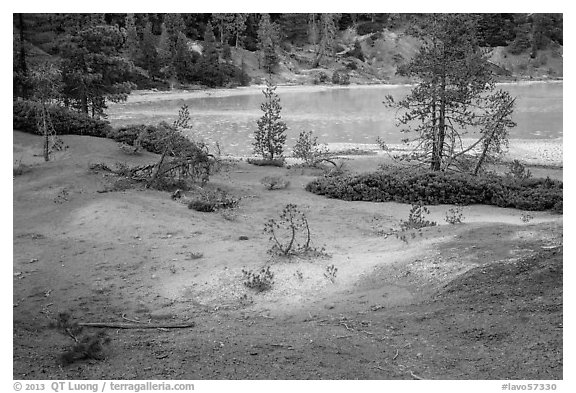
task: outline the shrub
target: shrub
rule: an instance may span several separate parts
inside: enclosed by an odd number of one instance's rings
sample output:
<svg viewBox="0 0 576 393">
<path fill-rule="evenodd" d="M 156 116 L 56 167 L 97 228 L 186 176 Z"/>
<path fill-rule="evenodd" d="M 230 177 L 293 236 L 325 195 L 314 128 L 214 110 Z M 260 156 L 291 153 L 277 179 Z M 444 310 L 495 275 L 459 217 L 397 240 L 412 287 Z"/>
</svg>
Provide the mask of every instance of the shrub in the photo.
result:
<svg viewBox="0 0 576 393">
<path fill-rule="evenodd" d="M 430 213 L 428 208 L 420 202 L 412 205 L 409 215 L 408 220 L 401 220 L 400 225 L 402 231 L 406 231 L 412 229 L 419 229 L 432 226 L 436 226 L 438 224 L 436 222 L 427 220 L 424 218 Z"/>
<path fill-rule="evenodd" d="M 13 175 L 14 177 L 23 175 L 25 173 L 29 171 L 29 167 L 21 162 L 21 160 L 19 160 L 13 167 Z"/>
<path fill-rule="evenodd" d="M 112 128 L 107 121 L 90 117 L 84 114 L 70 110 L 60 106 L 52 105 L 48 107 L 49 115 L 56 135 L 83 135 L 99 137 L 106 137 Z M 38 127 L 37 118 L 37 114 L 39 110 L 39 103 L 32 101 L 23 100 L 13 101 L 13 128 L 25 132 L 42 135 L 41 131 Z"/>
<path fill-rule="evenodd" d="M 199 252 L 188 252 L 186 255 L 186 259 L 193 260 L 200 259 L 204 257 L 203 253 Z"/>
<path fill-rule="evenodd" d="M 292 253 L 296 253 L 310 249 L 310 231 L 306 216 L 293 204 L 287 204 L 283 210 L 278 221 L 271 219 L 265 224 L 264 232 L 270 235 L 269 240 L 273 242 L 272 248 L 269 251 L 269 253 L 277 253 L 283 255 L 288 255 Z M 299 239 L 303 243 L 298 243 Z"/>
<path fill-rule="evenodd" d="M 288 187 L 290 183 L 287 179 L 277 176 L 266 176 L 260 180 L 261 185 L 262 184 L 269 190 L 284 189 Z"/>
<path fill-rule="evenodd" d="M 194 210 L 201 212 L 213 212 L 216 210 L 216 206 L 214 203 L 207 201 L 199 200 L 195 200 L 190 202 L 189 201 L 188 208 Z"/>
<path fill-rule="evenodd" d="M 336 268 L 334 264 L 332 264 L 327 266 L 326 265 L 326 270 L 324 274 L 325 277 L 329 279 L 333 284 L 335 281 L 338 269 Z"/>
<path fill-rule="evenodd" d="M 350 83 L 350 77 L 347 73 L 340 71 L 334 71 L 333 75 L 332 76 L 332 82 L 333 84 L 342 85 L 349 85 Z"/>
<path fill-rule="evenodd" d="M 104 346 L 110 343 L 110 339 L 105 332 L 89 333 L 82 333 L 83 327 L 73 320 L 69 313 L 59 313 L 57 320 L 49 322 L 48 327 L 59 330 L 65 335 L 71 337 L 75 343 L 62 353 L 59 357 L 61 365 L 68 365 L 78 361 L 87 359 L 100 360 L 104 359 Z"/>
<path fill-rule="evenodd" d="M 358 68 L 355 62 L 350 61 L 345 64 L 346 69 L 352 71 L 357 70 Z"/>
<path fill-rule="evenodd" d="M 250 164 L 258 166 L 269 166 L 282 167 L 286 164 L 284 158 L 276 159 L 254 159 L 250 158 L 246 161 Z"/>
<path fill-rule="evenodd" d="M 553 206 L 552 210 L 553 212 L 562 214 L 563 212 L 563 202 L 564 201 L 560 200 Z"/>
<path fill-rule="evenodd" d="M 531 174 L 530 170 L 526 169 L 525 165 L 520 162 L 521 161 L 514 159 L 508 166 L 508 171 L 506 175 L 517 179 L 526 179 L 530 178 L 532 174 Z"/>
<path fill-rule="evenodd" d="M 274 282 L 273 280 L 274 274 L 270 270 L 270 266 L 263 268 L 257 273 L 250 271 L 242 269 L 244 280 L 243 284 L 249 288 L 254 289 L 258 292 L 260 292 L 271 289 Z"/>
<path fill-rule="evenodd" d="M 264 233 L 270 234 L 269 239 L 273 244 L 267 253 L 280 255 L 284 256 L 299 255 L 330 256 L 326 253 L 324 248 L 316 249 L 311 246 L 311 232 L 305 214 L 299 210 L 297 206 L 293 204 L 287 204 L 284 208 L 280 216 L 279 220 L 269 219 L 264 228 Z"/>
<path fill-rule="evenodd" d="M 447 223 L 452 225 L 462 223 L 463 219 L 463 209 L 460 205 L 455 207 L 451 208 L 447 211 L 446 215 L 445 220 Z"/>
<path fill-rule="evenodd" d="M 328 79 L 328 75 L 325 72 L 321 71 L 317 74 L 314 84 L 323 83 L 327 83 L 329 78 Z"/>
<path fill-rule="evenodd" d="M 531 215 L 526 213 L 522 213 L 520 217 L 521 219 L 524 223 L 528 223 L 535 217 Z"/>
<path fill-rule="evenodd" d="M 317 141 L 318 138 L 313 135 L 312 131 L 301 131 L 297 141 L 293 148 L 293 156 L 304 161 L 307 166 L 315 166 L 321 162 L 328 160 L 332 157 L 325 146 L 321 147 Z"/>
<path fill-rule="evenodd" d="M 516 208 L 524 210 L 549 210 L 562 201 L 563 185 L 561 181 L 546 179 L 518 179 L 493 175 L 472 176 L 468 174 L 447 172 L 438 172 L 426 170 L 398 169 L 384 168 L 377 172 L 355 175 L 325 176 L 314 180 L 305 186 L 307 191 L 328 197 L 351 201 L 368 201 L 379 202 L 392 201 L 407 203 L 421 202 L 428 205 L 447 204 L 459 205 L 482 204 Z"/>
<path fill-rule="evenodd" d="M 359 41 L 357 39 L 354 44 L 354 48 L 346 54 L 346 56 L 353 57 L 354 57 L 362 61 L 366 61 Z M 354 68 L 351 69 L 356 69 L 356 64 L 352 62 L 352 64 L 354 64 Z"/>
<path fill-rule="evenodd" d="M 188 208 L 194 210 L 202 212 L 213 212 L 220 209 L 234 208 L 238 206 L 239 200 L 223 190 L 218 188 L 214 190 L 204 189 L 198 199 L 193 200 L 188 203 Z"/>
</svg>

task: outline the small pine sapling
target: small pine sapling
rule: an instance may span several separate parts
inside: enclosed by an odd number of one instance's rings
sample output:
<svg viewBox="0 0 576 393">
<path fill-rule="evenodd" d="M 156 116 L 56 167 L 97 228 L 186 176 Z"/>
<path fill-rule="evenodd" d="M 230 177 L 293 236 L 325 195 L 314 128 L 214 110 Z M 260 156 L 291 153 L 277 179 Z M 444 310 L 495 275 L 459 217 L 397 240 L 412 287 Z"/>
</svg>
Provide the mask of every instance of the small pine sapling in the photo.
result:
<svg viewBox="0 0 576 393">
<path fill-rule="evenodd" d="M 261 155 L 264 160 L 273 160 L 282 157 L 286 136 L 287 124 L 281 120 L 280 112 L 282 108 L 280 104 L 280 99 L 276 91 L 276 86 L 272 84 L 271 78 L 268 78 L 266 88 L 263 92 L 265 100 L 261 105 L 261 109 L 264 113 L 262 117 L 257 121 L 258 128 L 254 135 L 255 140 L 253 143 L 255 154 Z"/>
<path fill-rule="evenodd" d="M 287 204 L 283 210 L 278 221 L 271 219 L 265 224 L 264 232 L 270 235 L 269 240 L 273 242 L 272 248 L 268 252 L 287 256 L 293 254 L 297 254 L 305 252 L 311 249 L 310 245 L 311 239 L 310 229 L 305 214 L 300 211 L 296 205 L 292 204 Z"/>
<path fill-rule="evenodd" d="M 462 223 L 463 219 L 463 208 L 460 206 L 456 206 L 449 209 L 446 214 L 445 221 L 449 224 L 453 225 L 457 224 Z"/>
<path fill-rule="evenodd" d="M 408 220 L 401 220 L 400 226 L 402 231 L 413 229 L 419 229 L 423 228 L 437 225 L 437 223 L 433 221 L 426 220 L 425 218 L 430 212 L 428 208 L 421 203 L 423 202 L 419 202 L 412 205 L 409 215 Z"/>
<path fill-rule="evenodd" d="M 519 160 L 515 159 L 515 160 L 511 162 L 508 166 L 508 171 L 507 176 L 511 177 L 515 179 L 524 180 L 530 178 L 532 175 L 531 171 L 527 169 L 525 165 L 520 162 Z"/>
</svg>

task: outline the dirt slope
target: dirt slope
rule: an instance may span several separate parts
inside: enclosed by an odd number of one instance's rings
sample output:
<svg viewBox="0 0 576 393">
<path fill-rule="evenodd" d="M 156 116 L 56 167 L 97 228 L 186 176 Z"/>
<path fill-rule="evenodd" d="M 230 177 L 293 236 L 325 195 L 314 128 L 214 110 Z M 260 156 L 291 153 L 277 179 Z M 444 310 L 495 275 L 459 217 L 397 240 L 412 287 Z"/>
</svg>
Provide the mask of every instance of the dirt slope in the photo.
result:
<svg viewBox="0 0 576 393">
<path fill-rule="evenodd" d="M 429 379 L 562 379 L 562 217 L 539 211 L 528 224 L 520 220 L 521 211 L 483 206 L 465 207 L 465 224 L 433 226 L 406 243 L 394 237 L 378 235 L 375 230 L 395 227 L 407 216 L 410 206 L 393 203 L 353 203 L 327 199 L 304 192 L 303 187 L 314 173 L 295 169 L 254 167 L 240 161 L 212 178 L 210 187 L 220 187 L 242 198 L 236 217 L 192 211 L 162 191 L 134 190 L 101 193 L 113 182 L 112 176 L 88 171 L 89 163 L 141 163 L 155 161 L 155 155 L 128 156 L 109 140 L 75 136 L 63 137 L 69 148 L 47 164 L 34 156 L 41 148 L 40 138 L 14 131 L 14 159 L 29 165 L 29 170 L 13 179 L 14 379 L 409 379 L 417 377 Z M 63 311 L 81 322 L 119 322 L 166 323 L 194 321 L 195 328 L 174 330 L 138 330 L 104 329 L 109 337 L 102 360 L 85 360 L 61 367 L 57 357 L 74 343 L 71 337 L 47 326 Z M 286 203 L 297 203 L 309 218 L 315 246 L 325 246 L 331 258 L 277 258 L 266 254 L 270 244 L 262 229 L 267 219 L 277 217 Z M 270 264 L 275 283 L 271 291 L 257 294 L 243 285 L 242 268 L 255 270 Z M 266 191 L 260 183 L 262 176 L 285 175 L 292 183 L 286 190 Z M 441 223 L 449 206 L 432 206 L 430 218 Z M 339 268 L 333 283 L 324 276 L 328 264 Z M 85 333 L 94 333 L 100 329 L 84 329 Z"/>
</svg>

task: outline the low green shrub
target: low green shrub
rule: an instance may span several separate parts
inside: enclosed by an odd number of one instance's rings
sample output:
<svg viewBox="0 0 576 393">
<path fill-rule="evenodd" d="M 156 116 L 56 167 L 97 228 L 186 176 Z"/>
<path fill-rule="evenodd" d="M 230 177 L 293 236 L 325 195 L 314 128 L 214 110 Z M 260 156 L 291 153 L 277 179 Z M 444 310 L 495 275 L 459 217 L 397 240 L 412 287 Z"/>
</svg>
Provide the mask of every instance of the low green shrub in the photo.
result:
<svg viewBox="0 0 576 393">
<path fill-rule="evenodd" d="M 323 83 L 327 83 L 329 78 L 327 74 L 325 72 L 321 71 L 315 76 L 314 83 L 316 84 Z"/>
<path fill-rule="evenodd" d="M 285 165 L 285 161 L 282 157 L 282 159 L 254 159 L 250 158 L 246 161 L 250 164 L 258 166 L 271 166 L 282 167 Z"/>
<path fill-rule="evenodd" d="M 350 83 L 350 77 L 346 72 L 340 71 L 334 71 L 332 77 L 332 83 L 338 85 L 349 85 Z"/>
<path fill-rule="evenodd" d="M 216 205 L 212 202 L 200 200 L 193 200 L 195 201 L 191 201 L 188 205 L 188 208 L 194 210 L 201 212 L 214 212 L 216 209 Z"/>
<path fill-rule="evenodd" d="M 244 280 L 243 284 L 249 288 L 254 289 L 258 292 L 262 292 L 271 289 L 274 283 L 273 279 L 274 275 L 269 266 L 261 269 L 259 272 L 255 273 L 253 271 L 249 270 L 242 269 Z"/>
<path fill-rule="evenodd" d="M 260 180 L 260 183 L 264 185 L 267 190 L 276 190 L 283 189 L 287 188 L 290 184 L 290 182 L 285 178 L 278 176 L 266 176 Z"/>
<path fill-rule="evenodd" d="M 561 209 L 563 196 L 563 183 L 557 180 L 534 178 L 520 179 L 493 175 L 473 176 L 468 174 L 437 172 L 426 170 L 383 168 L 377 172 L 353 175 L 325 176 L 314 180 L 305 186 L 307 191 L 332 198 L 350 201 L 366 201 L 379 202 L 394 201 L 404 203 L 421 202 L 426 205 L 449 204 L 459 205 L 482 204 L 536 211 L 555 209 Z"/>
<path fill-rule="evenodd" d="M 188 208 L 194 210 L 202 212 L 213 212 L 220 209 L 227 209 L 236 208 L 239 203 L 239 199 L 219 188 L 215 189 L 203 189 L 200 195 L 195 199 L 188 203 Z"/>
<path fill-rule="evenodd" d="M 111 129 L 110 125 L 107 121 L 90 117 L 84 114 L 56 105 L 52 105 L 48 107 L 48 111 L 52 125 L 57 135 L 83 135 L 99 137 L 107 137 Z M 37 115 L 40 104 L 34 101 L 22 100 L 13 101 L 13 128 L 25 132 L 41 135 L 43 133 L 38 129 Z"/>
</svg>

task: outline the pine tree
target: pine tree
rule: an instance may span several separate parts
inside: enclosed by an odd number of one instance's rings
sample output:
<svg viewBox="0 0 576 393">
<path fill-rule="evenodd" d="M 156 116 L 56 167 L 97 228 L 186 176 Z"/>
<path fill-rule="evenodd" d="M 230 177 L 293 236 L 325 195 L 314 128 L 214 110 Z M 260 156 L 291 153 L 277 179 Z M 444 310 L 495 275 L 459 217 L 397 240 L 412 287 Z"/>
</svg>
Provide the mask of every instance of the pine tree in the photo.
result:
<svg viewBox="0 0 576 393">
<path fill-rule="evenodd" d="M 258 129 L 255 133 L 255 140 L 253 143 L 255 154 L 261 155 L 265 159 L 273 160 L 279 158 L 281 158 L 286 140 L 286 135 L 287 125 L 281 119 L 280 113 L 282 108 L 280 104 L 280 99 L 278 95 L 275 91 L 276 87 L 272 82 L 271 76 L 268 77 L 266 88 L 263 92 L 265 100 L 261 105 L 261 110 L 265 113 L 257 122 Z"/>
<path fill-rule="evenodd" d="M 25 35 L 26 27 L 24 22 L 23 13 L 17 13 L 17 24 L 19 32 L 17 39 L 15 34 L 13 37 L 13 87 L 14 97 L 19 96 L 27 98 L 29 94 L 29 87 L 27 82 L 28 78 L 28 73 L 27 54 L 25 42 Z"/>
<path fill-rule="evenodd" d="M 277 54 L 276 49 L 280 41 L 280 27 L 275 23 L 271 22 L 269 14 L 262 14 L 257 33 L 258 37 L 259 48 L 263 57 L 263 63 L 265 70 L 269 73 L 271 73 L 278 63 L 279 59 Z"/>
<path fill-rule="evenodd" d="M 173 58 L 172 60 L 176 76 L 179 80 L 184 81 L 188 81 L 192 79 L 194 64 L 194 59 L 192 53 L 188 48 L 187 39 L 183 32 L 180 32 L 177 39 L 174 50 Z"/>
<path fill-rule="evenodd" d="M 92 13 L 90 14 L 89 15 L 90 25 L 95 26 L 104 25 L 106 24 L 105 19 L 105 14 L 101 13 Z"/>
<path fill-rule="evenodd" d="M 146 22 L 145 26 L 142 33 L 142 39 L 140 45 L 142 56 L 142 65 L 144 69 L 148 71 L 150 77 L 158 76 L 159 70 L 159 59 L 158 53 L 156 48 L 154 36 L 152 30 L 152 22 Z"/>
<path fill-rule="evenodd" d="M 129 58 L 136 64 L 141 58 L 140 43 L 136 26 L 134 14 L 129 12 L 126 17 L 126 37 L 125 46 L 127 50 Z"/>
<path fill-rule="evenodd" d="M 172 78 L 175 74 L 175 72 L 172 61 L 172 46 L 170 37 L 166 27 L 163 23 L 160 29 L 162 29 L 161 34 L 159 40 L 157 52 L 160 66 L 160 73 L 167 79 Z"/>
<path fill-rule="evenodd" d="M 395 102 L 392 96 L 388 96 L 385 103 L 399 111 L 398 123 L 406 127 L 400 131 L 416 133 L 416 137 L 411 140 L 407 138 L 405 142 L 416 142 L 416 151 L 420 153 L 420 160 L 435 171 L 444 170 L 449 168 L 467 170 L 469 166 L 465 155 L 484 142 L 485 152 L 498 151 L 506 139 L 506 129 L 514 124 L 509 118 L 512 112 L 513 100 L 508 93 L 501 91 L 493 92 L 495 87 L 493 77 L 484 54 L 479 48 L 474 17 L 458 14 L 432 14 L 425 19 L 421 37 L 423 44 L 420 51 L 407 65 L 400 68 L 398 73 L 420 81 L 412 89 L 410 94 L 399 102 Z M 479 139 L 470 146 L 465 147 L 462 142 L 462 135 L 472 129 L 480 129 Z"/>
<path fill-rule="evenodd" d="M 62 76 L 61 71 L 51 64 L 46 63 L 32 70 L 29 77 L 32 90 L 32 99 L 38 103 L 36 117 L 39 129 L 43 136 L 43 154 L 45 162 L 49 160 L 51 148 L 55 143 L 56 133 L 52 124 L 48 107 L 54 100 L 60 97 L 60 92 L 62 85 Z"/>
<path fill-rule="evenodd" d="M 333 54 L 334 50 L 334 45 L 338 29 L 337 27 L 337 23 L 341 16 L 341 14 L 322 13 L 320 16 L 317 29 L 319 38 L 316 50 L 316 57 L 312 68 L 318 67 L 324 56 Z"/>
<path fill-rule="evenodd" d="M 181 15 L 177 14 L 169 13 L 170 14 L 165 14 L 164 19 L 164 25 L 173 47 L 175 46 L 177 40 L 180 33 L 185 33 L 186 29 L 186 25 Z"/>
<path fill-rule="evenodd" d="M 201 82 L 211 87 L 219 86 L 223 86 L 223 76 L 221 72 L 219 60 L 219 54 L 216 45 L 216 41 L 211 23 L 208 23 L 204 35 L 204 46 L 201 58 L 198 65 L 198 75 L 200 78 Z"/>
<path fill-rule="evenodd" d="M 235 38 L 235 47 L 238 48 L 239 46 L 240 38 L 245 30 L 246 30 L 246 23 L 248 16 L 247 14 L 239 13 L 235 14 L 234 13 L 234 18 L 232 24 L 231 31 L 232 31 Z"/>
<path fill-rule="evenodd" d="M 241 15 L 243 14 L 223 13 L 212 13 L 212 18 L 219 31 L 220 41 L 220 45 L 225 45 L 223 44 L 229 40 L 228 34 L 234 35 L 236 32 L 236 21 L 237 15 Z"/>
<path fill-rule="evenodd" d="M 63 91 L 65 102 L 94 117 L 103 115 L 106 107 L 106 101 L 118 102 L 126 99 L 131 90 L 135 87 L 133 83 L 129 82 L 133 73 L 133 64 L 120 55 L 123 45 L 123 35 L 116 27 L 105 25 L 98 25 L 88 27 L 71 36 L 61 47 L 61 64 L 62 76 L 64 84 Z"/>
</svg>

